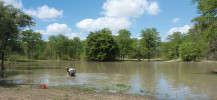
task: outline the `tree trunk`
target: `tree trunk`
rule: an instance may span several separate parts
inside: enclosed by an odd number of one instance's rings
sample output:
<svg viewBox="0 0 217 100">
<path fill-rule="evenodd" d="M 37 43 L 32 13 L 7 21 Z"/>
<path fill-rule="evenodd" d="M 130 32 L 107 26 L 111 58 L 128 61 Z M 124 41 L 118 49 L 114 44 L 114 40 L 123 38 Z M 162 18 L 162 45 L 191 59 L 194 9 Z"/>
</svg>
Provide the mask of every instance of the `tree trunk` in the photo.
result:
<svg viewBox="0 0 217 100">
<path fill-rule="evenodd" d="M 56 53 L 56 61 L 57 59 L 57 51 Z"/>
<path fill-rule="evenodd" d="M 150 62 L 150 53 L 148 51 L 148 62 Z"/>
<path fill-rule="evenodd" d="M 138 61 L 140 61 L 140 51 L 138 54 Z"/>
<path fill-rule="evenodd" d="M 4 51 L 2 49 L 1 54 L 2 52 L 2 57 L 1 62 L 2 60 L 1 66 L 2 64 L 1 69 L 2 70 L 4 70 Z"/>
<path fill-rule="evenodd" d="M 30 61 L 30 47 L 28 47 L 28 58 Z"/>
</svg>

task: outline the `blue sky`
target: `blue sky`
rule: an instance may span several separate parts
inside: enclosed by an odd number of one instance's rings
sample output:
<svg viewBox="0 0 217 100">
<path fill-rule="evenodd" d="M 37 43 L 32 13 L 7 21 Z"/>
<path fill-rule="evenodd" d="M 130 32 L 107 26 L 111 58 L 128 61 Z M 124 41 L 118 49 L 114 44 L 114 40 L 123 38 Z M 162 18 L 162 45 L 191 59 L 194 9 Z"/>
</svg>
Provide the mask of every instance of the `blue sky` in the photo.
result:
<svg viewBox="0 0 217 100">
<path fill-rule="evenodd" d="M 195 3 L 194 5 L 191 4 L 191 0 L 0 0 L 0 1 L 6 1 L 5 5 L 9 4 L 13 5 L 17 8 L 21 9 L 25 13 L 33 17 L 37 25 L 28 28 L 41 33 L 43 35 L 43 39 L 48 40 L 49 35 L 55 35 L 62 34 L 67 36 L 70 38 L 78 37 L 83 40 L 87 37 L 90 31 L 96 31 L 101 29 L 105 27 L 109 28 L 113 31 L 113 35 L 118 35 L 117 31 L 120 29 L 128 29 L 131 33 L 133 38 L 139 38 L 142 29 L 156 27 L 163 41 L 165 41 L 166 37 L 174 32 L 179 31 L 186 33 L 193 23 L 190 22 L 194 17 L 198 16 Z"/>
</svg>

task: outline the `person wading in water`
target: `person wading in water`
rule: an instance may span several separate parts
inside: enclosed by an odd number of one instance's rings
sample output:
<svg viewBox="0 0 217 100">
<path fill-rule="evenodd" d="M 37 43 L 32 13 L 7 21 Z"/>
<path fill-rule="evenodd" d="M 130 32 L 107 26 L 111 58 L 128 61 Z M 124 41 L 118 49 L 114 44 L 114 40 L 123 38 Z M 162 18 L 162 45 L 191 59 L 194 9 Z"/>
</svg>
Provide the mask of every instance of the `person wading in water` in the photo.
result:
<svg viewBox="0 0 217 100">
<path fill-rule="evenodd" d="M 75 69 L 70 67 L 71 68 L 66 67 L 66 70 L 70 76 L 75 76 L 76 70 Z"/>
</svg>

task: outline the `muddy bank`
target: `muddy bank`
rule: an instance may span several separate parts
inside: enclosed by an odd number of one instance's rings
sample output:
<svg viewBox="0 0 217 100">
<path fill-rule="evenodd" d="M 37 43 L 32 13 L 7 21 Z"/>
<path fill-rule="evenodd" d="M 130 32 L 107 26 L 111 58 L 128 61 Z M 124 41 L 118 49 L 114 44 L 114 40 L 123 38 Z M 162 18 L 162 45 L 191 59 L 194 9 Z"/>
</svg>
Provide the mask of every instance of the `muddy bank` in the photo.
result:
<svg viewBox="0 0 217 100">
<path fill-rule="evenodd" d="M 97 92 L 89 90 L 84 90 L 72 87 L 72 88 L 53 87 L 48 87 L 47 89 L 43 89 L 37 86 L 27 85 L 18 85 L 20 86 L 6 87 L 0 87 L 0 96 L 1 100 L 42 100 L 155 100 L 155 98 L 151 96 L 145 96 L 133 95 L 118 93 L 99 92 Z"/>
</svg>

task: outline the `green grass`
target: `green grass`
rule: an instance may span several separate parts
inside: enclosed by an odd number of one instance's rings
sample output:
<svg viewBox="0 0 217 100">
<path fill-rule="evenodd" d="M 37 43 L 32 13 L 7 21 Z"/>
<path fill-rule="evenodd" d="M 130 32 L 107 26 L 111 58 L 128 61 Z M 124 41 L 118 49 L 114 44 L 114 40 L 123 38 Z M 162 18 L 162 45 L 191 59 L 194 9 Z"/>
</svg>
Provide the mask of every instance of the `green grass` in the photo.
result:
<svg viewBox="0 0 217 100">
<path fill-rule="evenodd" d="M 67 99 L 69 98 L 69 94 L 67 92 L 64 97 Z"/>
<path fill-rule="evenodd" d="M 101 87 L 101 90 L 106 91 L 115 91 L 121 93 L 127 92 L 128 90 L 132 89 L 132 87 L 128 85 L 124 84 L 123 84 L 117 83 L 119 84 L 113 84 L 109 86 L 107 86 Z"/>
<path fill-rule="evenodd" d="M 85 87 L 81 90 L 88 91 L 95 91 L 98 90 L 94 87 Z"/>
</svg>

